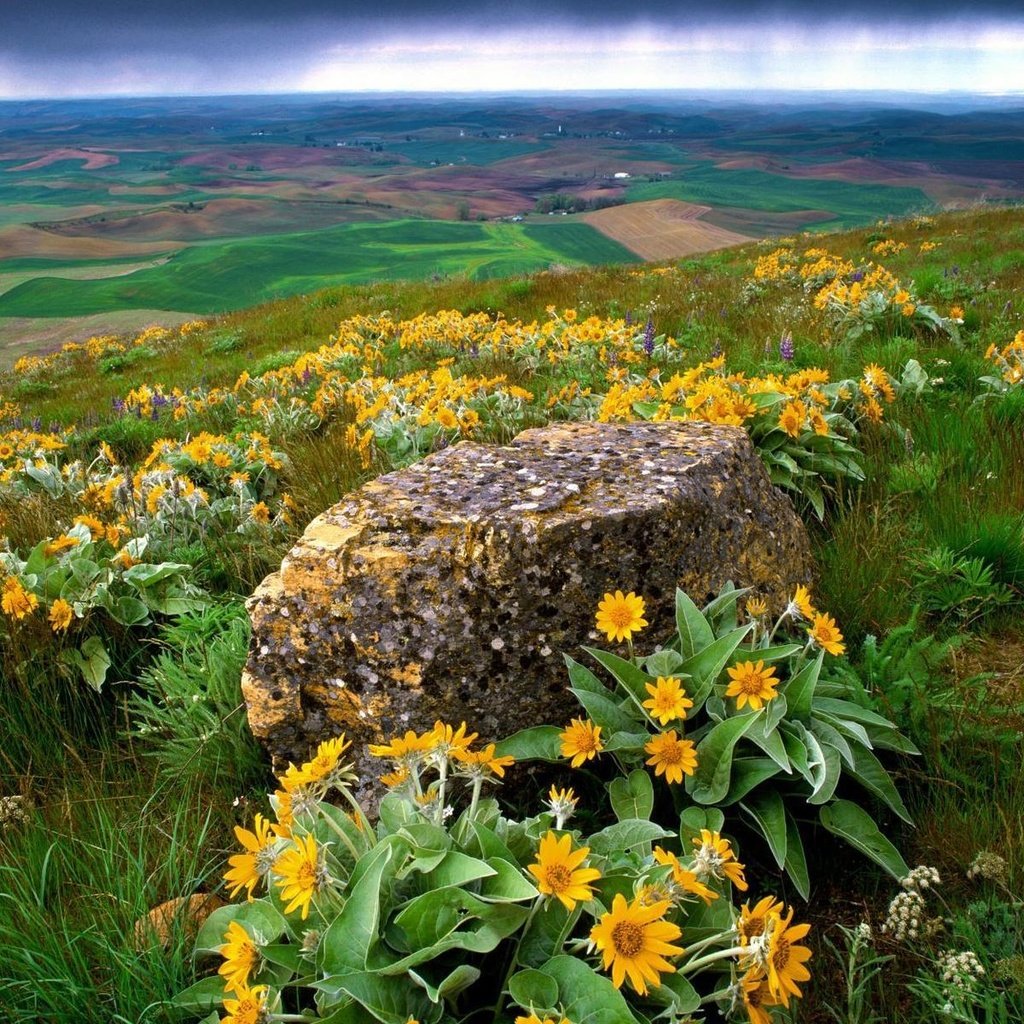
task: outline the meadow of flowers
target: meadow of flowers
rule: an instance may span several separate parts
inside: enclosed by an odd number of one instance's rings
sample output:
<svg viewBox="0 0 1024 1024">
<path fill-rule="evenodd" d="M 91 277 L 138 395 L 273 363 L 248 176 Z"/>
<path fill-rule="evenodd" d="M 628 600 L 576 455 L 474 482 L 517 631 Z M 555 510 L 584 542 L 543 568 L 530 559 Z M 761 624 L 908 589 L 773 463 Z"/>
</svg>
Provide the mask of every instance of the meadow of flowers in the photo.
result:
<svg viewBox="0 0 1024 1024">
<path fill-rule="evenodd" d="M 15 362 L 0 384 L 0 901 L 0 1002 L 11 1021 L 175 1020 L 566 1024 L 668 1020 L 1011 1021 L 1024 1012 L 1024 919 L 1019 898 L 1024 638 L 1024 333 L 1018 305 L 1024 220 L 1015 210 L 912 220 L 843 235 L 780 239 L 679 264 L 547 274 L 510 282 L 364 286 L 130 337 L 100 336 Z M 578 420 L 698 420 L 745 429 L 776 483 L 806 518 L 821 575 L 773 619 L 759 595 L 730 588 L 701 609 L 680 592 L 673 636 L 649 636 L 644 594 L 594 593 L 596 647 L 562 652 L 580 716 L 507 737 L 477 737 L 470 723 L 442 723 L 377 745 L 383 798 L 372 817 L 354 801 L 345 737 L 328 737 L 274 781 L 246 727 L 238 683 L 248 636 L 242 601 L 312 517 L 360 483 L 463 439 L 503 443 L 527 426 Z M 201 922 L 179 912 L 169 933 L 140 946 L 140 922 L 161 901 L 210 891 L 230 900 Z"/>
</svg>

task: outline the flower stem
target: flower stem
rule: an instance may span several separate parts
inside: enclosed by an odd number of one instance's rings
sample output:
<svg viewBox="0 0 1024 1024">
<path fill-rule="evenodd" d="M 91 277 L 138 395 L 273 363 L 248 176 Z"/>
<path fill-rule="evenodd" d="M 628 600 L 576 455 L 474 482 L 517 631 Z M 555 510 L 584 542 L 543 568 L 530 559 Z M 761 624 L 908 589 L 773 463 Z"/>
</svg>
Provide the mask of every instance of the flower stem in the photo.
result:
<svg viewBox="0 0 1024 1024">
<path fill-rule="evenodd" d="M 689 974 L 720 960 L 731 958 L 750 953 L 749 947 L 737 946 L 726 950 L 720 950 L 689 962 L 679 968 L 679 974 Z"/>
</svg>

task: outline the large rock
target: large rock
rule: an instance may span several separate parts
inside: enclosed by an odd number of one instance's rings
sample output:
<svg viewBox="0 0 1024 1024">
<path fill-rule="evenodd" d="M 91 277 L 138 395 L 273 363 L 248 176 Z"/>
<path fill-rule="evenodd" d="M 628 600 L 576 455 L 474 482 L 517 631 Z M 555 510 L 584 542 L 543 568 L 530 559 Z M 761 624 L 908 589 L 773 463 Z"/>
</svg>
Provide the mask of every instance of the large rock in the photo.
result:
<svg viewBox="0 0 1024 1024">
<path fill-rule="evenodd" d="M 635 591 L 647 600 L 650 627 L 642 633 L 639 649 L 648 650 L 672 629 L 674 589 L 681 586 L 700 604 L 729 580 L 751 587 L 779 610 L 797 584 L 811 578 L 811 557 L 806 533 L 789 500 L 774 488 L 743 429 L 699 423 L 563 424 L 523 432 L 506 448 L 463 442 L 368 484 L 313 521 L 277 571 L 265 579 L 248 603 L 254 634 L 243 686 L 253 730 L 280 762 L 303 759 L 316 741 L 343 731 L 351 737 L 363 779 L 383 769 L 362 759 L 364 745 L 410 728 L 422 730 L 438 719 L 467 723 L 489 740 L 538 723 L 562 724 L 580 711 L 568 691 L 562 654 L 599 639 L 594 629 L 595 606 L 607 590 Z"/>
</svg>

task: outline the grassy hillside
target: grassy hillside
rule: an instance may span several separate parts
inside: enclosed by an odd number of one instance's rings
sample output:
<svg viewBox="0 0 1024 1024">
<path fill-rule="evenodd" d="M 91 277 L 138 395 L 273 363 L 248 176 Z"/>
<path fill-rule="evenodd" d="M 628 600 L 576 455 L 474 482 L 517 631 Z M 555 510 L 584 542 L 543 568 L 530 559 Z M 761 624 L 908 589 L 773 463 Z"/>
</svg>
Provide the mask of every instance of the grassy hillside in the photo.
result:
<svg viewBox="0 0 1024 1024">
<path fill-rule="evenodd" d="M 314 232 L 263 236 L 197 245 L 172 255 L 163 266 L 99 280 L 75 280 L 37 276 L 0 295 L 0 316 L 15 317 L 79 316 L 123 309 L 184 309 L 210 314 L 319 289 L 327 285 L 379 280 L 426 279 L 453 276 L 484 279 L 530 273 L 554 263 L 637 263 L 636 255 L 585 224 L 520 225 L 407 220 L 383 223 L 350 224 Z M 26 269 L 24 259 L 8 265 L 0 260 L 0 274 Z"/>
<path fill-rule="evenodd" d="M 210 245 L 220 259 L 181 263 L 198 304 L 245 291 L 247 267 L 267 276 L 258 295 L 294 288 L 295 295 L 173 329 L 95 338 L 44 358 L 28 358 L 0 377 L 0 796 L 20 797 L 0 831 L 0 997 L 9 1021 L 177 1020 L 165 1001 L 210 968 L 193 960 L 180 926 L 166 946 L 137 951 L 133 922 L 165 898 L 223 890 L 224 859 L 237 851 L 232 826 L 250 827 L 276 785 L 241 713 L 239 679 L 249 637 L 243 601 L 311 519 L 356 486 L 460 438 L 503 442 L 524 428 L 556 420 L 692 417 L 742 425 L 806 521 L 819 569 L 811 594 L 842 630 L 845 653 L 824 661 L 829 694 L 855 694 L 864 723 L 890 718 L 922 753 L 907 757 L 905 744 L 875 745 L 869 786 L 841 782 L 839 795 L 867 806 L 908 863 L 935 865 L 944 883 L 926 894 L 929 917 L 944 917 L 943 932 L 904 943 L 880 930 L 899 885 L 870 860 L 851 854 L 785 779 L 776 788 L 806 846 L 811 888 L 805 902 L 749 816 L 724 807 L 752 885 L 744 900 L 777 892 L 811 925 L 812 971 L 792 1019 L 822 1024 L 856 998 L 848 957 L 892 956 L 882 976 L 864 982 L 862 1016 L 905 1024 L 942 1021 L 942 951 L 972 951 L 987 972 L 962 998 L 964 1020 L 1013 1021 L 1024 1015 L 1018 963 L 1024 952 L 1024 793 L 1021 789 L 1024 639 L 1024 209 L 990 209 L 883 223 L 840 234 L 793 236 L 678 262 L 525 272 L 534 259 L 570 264 L 607 242 L 578 223 L 363 225 L 355 258 L 373 266 L 377 250 L 398 248 L 420 268 L 473 258 L 474 277 L 345 284 L 308 294 L 311 271 L 284 240 Z M 580 827 L 591 828 L 613 767 L 604 757 L 569 779 L 590 802 Z M 513 263 L 494 262 L 495 230 L 522 241 Z M 533 809 L 541 797 L 527 780 L 511 801 Z M 442 1021 L 485 1019 L 468 1001 Z M 873 926 L 873 946 L 852 946 L 859 921 Z M 987 874 L 966 876 L 979 851 L 988 852 Z M 109 282 L 63 281 L 49 286 L 94 288 Z M 916 828 L 896 817 L 903 798 Z M 644 652 L 664 639 L 642 635 Z"/>
</svg>

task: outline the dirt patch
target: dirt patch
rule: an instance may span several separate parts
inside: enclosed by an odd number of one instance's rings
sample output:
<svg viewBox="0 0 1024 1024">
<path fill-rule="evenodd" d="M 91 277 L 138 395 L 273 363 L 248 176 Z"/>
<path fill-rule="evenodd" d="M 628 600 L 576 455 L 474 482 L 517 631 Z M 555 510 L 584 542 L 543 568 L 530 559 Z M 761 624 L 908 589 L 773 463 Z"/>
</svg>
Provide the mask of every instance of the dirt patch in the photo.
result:
<svg viewBox="0 0 1024 1024">
<path fill-rule="evenodd" d="M 147 256 L 165 253 L 180 246 L 173 242 L 126 242 L 116 239 L 97 237 L 67 237 L 50 230 L 43 230 L 27 225 L 15 225 L 0 230 L 0 251 L 7 257 L 31 257 L 66 260 L 83 259 L 106 259 L 124 257 Z"/>
<path fill-rule="evenodd" d="M 41 169 L 59 161 L 68 160 L 83 161 L 83 170 L 94 170 L 118 164 L 120 159 L 112 154 L 74 148 L 59 148 L 51 151 L 32 161 L 6 169 L 10 171 L 25 171 Z"/>
<path fill-rule="evenodd" d="M 607 236 L 619 242 L 646 260 L 672 259 L 750 242 L 751 237 L 709 223 L 702 218 L 711 208 L 668 198 L 613 207 L 585 214 L 582 219 Z"/>
</svg>

